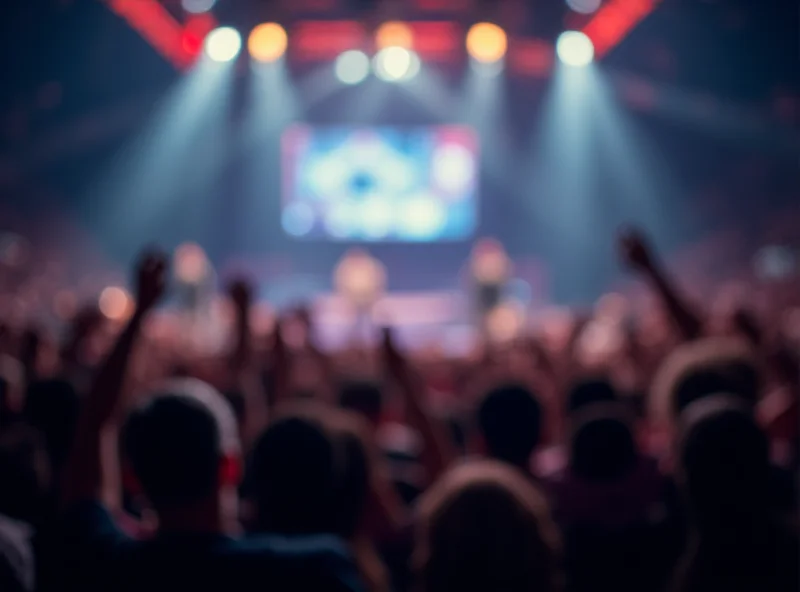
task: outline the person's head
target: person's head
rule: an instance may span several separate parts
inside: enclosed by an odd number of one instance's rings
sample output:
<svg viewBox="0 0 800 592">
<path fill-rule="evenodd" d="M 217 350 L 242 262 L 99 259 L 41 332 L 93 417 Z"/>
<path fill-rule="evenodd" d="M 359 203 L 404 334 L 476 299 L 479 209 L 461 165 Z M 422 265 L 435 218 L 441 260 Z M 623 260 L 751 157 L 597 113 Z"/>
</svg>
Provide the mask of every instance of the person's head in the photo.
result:
<svg viewBox="0 0 800 592">
<path fill-rule="evenodd" d="M 539 442 L 541 430 L 542 414 L 541 405 L 528 389 L 520 385 L 505 385 L 492 390 L 484 397 L 479 406 L 477 416 L 478 428 L 483 439 L 487 454 L 491 457 L 521 467 L 526 467 L 531 454 Z"/>
<path fill-rule="evenodd" d="M 757 520 L 769 511 L 769 481 L 770 469 L 768 440 L 745 405 L 736 397 L 728 395 L 717 395 L 696 402 L 687 408 L 682 418 L 680 444 L 680 477 L 697 525 L 703 530 L 725 525 L 733 526 Z"/>
<path fill-rule="evenodd" d="M 414 552 L 414 561 L 420 592 L 463 592 L 497 590 L 508 592 L 550 592 L 557 587 L 559 579 L 557 564 L 557 534 L 543 496 L 524 477 L 511 468 L 493 461 L 478 461 L 464 464 L 449 471 L 424 495 L 420 503 L 420 524 Z"/>
<path fill-rule="evenodd" d="M 58 379 L 49 379 L 31 383 L 26 392 L 23 410 L 23 417 L 27 423 L 42 432 L 53 471 L 57 474 L 66 461 L 73 439 L 80 409 L 80 398 L 71 382 Z"/>
<path fill-rule="evenodd" d="M 123 449 L 140 486 L 156 511 L 162 515 L 191 507 L 207 506 L 223 512 L 222 505 L 238 483 L 238 468 L 240 445 L 235 418 L 230 406 L 218 392 L 207 384 L 195 379 L 176 379 L 164 385 L 150 398 L 130 413 L 123 430 Z"/>
<path fill-rule="evenodd" d="M 568 394 L 567 401 L 567 414 L 572 415 L 580 411 L 586 407 L 598 403 L 611 403 L 618 400 L 617 394 L 613 386 L 607 379 L 601 378 L 592 378 L 576 382 L 571 388 Z"/>
<path fill-rule="evenodd" d="M 322 415 L 314 410 L 304 409 L 290 412 L 276 418 L 260 436 L 253 450 L 249 469 L 252 488 L 258 515 L 258 526 L 261 531 L 285 534 L 333 533 L 338 530 L 337 514 L 339 457 L 335 439 L 322 420 Z"/>
<path fill-rule="evenodd" d="M 654 413 L 659 417 L 677 419 L 690 404 L 699 400 L 722 392 L 738 397 L 742 403 L 751 408 L 757 403 L 760 392 L 760 375 L 752 354 L 748 347 L 739 341 L 727 339 L 707 339 L 682 345 L 670 355 L 659 370 L 654 382 L 652 401 Z"/>
<path fill-rule="evenodd" d="M 376 425 L 380 420 L 383 408 L 382 393 L 380 388 L 377 384 L 366 381 L 349 381 L 342 385 L 339 390 L 339 406 L 344 409 L 358 413 L 373 425 Z"/>
<path fill-rule="evenodd" d="M 597 403 L 586 408 L 576 415 L 570 439 L 570 468 L 573 473 L 587 480 L 597 482 L 608 482 L 616 480 L 624 476 L 634 469 L 638 456 L 636 447 L 629 423 L 618 403 Z"/>
<path fill-rule="evenodd" d="M 38 526 L 42 520 L 47 518 L 46 497 L 51 484 L 50 465 L 44 441 L 39 432 L 22 423 L 18 423 L 0 432 L 0 513 Z"/>
</svg>

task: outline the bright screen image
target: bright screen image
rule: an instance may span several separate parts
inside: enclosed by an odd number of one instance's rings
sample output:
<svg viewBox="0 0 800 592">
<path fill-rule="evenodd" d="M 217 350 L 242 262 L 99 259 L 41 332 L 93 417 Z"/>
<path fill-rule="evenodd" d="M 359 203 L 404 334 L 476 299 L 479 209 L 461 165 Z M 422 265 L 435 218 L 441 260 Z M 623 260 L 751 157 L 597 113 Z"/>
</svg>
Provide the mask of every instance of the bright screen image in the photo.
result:
<svg viewBox="0 0 800 592">
<path fill-rule="evenodd" d="M 297 238 L 371 242 L 427 242 L 460 240 L 472 236 L 477 222 L 478 150 L 477 136 L 471 128 L 460 126 L 441 126 L 412 128 L 376 127 L 312 127 L 303 125 L 289 128 L 282 137 L 283 176 L 282 225 L 287 234 Z"/>
</svg>

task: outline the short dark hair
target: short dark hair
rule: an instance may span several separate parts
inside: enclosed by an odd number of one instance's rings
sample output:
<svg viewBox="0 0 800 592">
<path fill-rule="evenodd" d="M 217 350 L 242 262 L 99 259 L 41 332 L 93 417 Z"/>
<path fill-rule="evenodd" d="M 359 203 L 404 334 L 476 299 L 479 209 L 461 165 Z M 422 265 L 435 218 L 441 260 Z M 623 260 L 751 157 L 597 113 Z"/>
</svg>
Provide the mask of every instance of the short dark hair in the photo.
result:
<svg viewBox="0 0 800 592">
<path fill-rule="evenodd" d="M 698 401 L 687 408 L 683 420 L 680 450 L 680 467 L 686 491 L 700 526 L 722 523 L 752 513 L 765 512 L 769 506 L 770 465 L 768 440 L 748 409 L 737 397 L 723 394 Z"/>
<path fill-rule="evenodd" d="M 42 433 L 53 471 L 57 474 L 65 463 L 72 444 L 80 410 L 80 398 L 72 383 L 62 379 L 48 379 L 33 382 L 27 387 L 23 412 L 23 416 L 26 422 L 37 429 Z"/>
<path fill-rule="evenodd" d="M 491 390 L 482 400 L 478 409 L 478 425 L 491 457 L 519 466 L 525 465 L 534 449 L 539 442 L 541 431 L 542 412 L 541 405 L 530 390 L 520 385 L 504 385 Z"/>
<path fill-rule="evenodd" d="M 629 473 L 635 466 L 638 455 L 635 441 L 628 421 L 619 403 L 596 403 L 586 408 L 576 416 L 576 421 L 571 435 L 570 468 L 576 474 L 590 481 L 599 482 L 606 482 L 618 479 Z"/>
<path fill-rule="evenodd" d="M 704 398 L 720 393 L 732 394 L 749 407 L 754 407 L 758 400 L 761 386 L 761 377 L 750 348 L 736 340 L 715 338 L 709 338 L 682 345 L 670 354 L 659 370 L 654 380 L 651 404 L 656 415 L 665 418 L 677 419 L 689 405 Z"/>
<path fill-rule="evenodd" d="M 612 385 L 607 379 L 601 378 L 592 378 L 579 381 L 572 385 L 567 398 L 567 410 L 568 414 L 572 414 L 590 405 L 598 403 L 609 403 L 618 400 L 616 391 Z"/>
<path fill-rule="evenodd" d="M 294 414 L 275 420 L 260 436 L 252 452 L 250 467 L 251 486 L 258 508 L 260 528 L 265 531 L 286 534 L 332 533 L 337 531 L 336 505 L 338 492 L 335 443 L 320 421 L 310 415 Z"/>
<path fill-rule="evenodd" d="M 679 415 L 691 404 L 703 398 L 722 392 L 737 396 L 752 406 L 756 404 L 758 396 L 758 375 L 754 366 L 740 361 L 730 361 L 711 365 L 706 368 L 698 368 L 682 377 L 675 385 L 673 404 L 673 412 Z"/>
<path fill-rule="evenodd" d="M 382 392 L 379 386 L 373 382 L 352 380 L 342 384 L 339 389 L 339 405 L 344 409 L 358 413 L 373 422 L 377 422 L 380 418 L 382 412 L 383 402 Z"/>
<path fill-rule="evenodd" d="M 221 395 L 204 383 L 189 380 L 182 384 L 195 384 L 185 391 L 180 387 L 165 390 L 164 394 L 158 394 L 130 414 L 124 429 L 123 448 L 145 493 L 157 509 L 173 507 L 202 499 L 214 491 L 219 482 L 221 460 L 231 446 L 230 440 L 236 436 L 233 414 Z"/>
</svg>

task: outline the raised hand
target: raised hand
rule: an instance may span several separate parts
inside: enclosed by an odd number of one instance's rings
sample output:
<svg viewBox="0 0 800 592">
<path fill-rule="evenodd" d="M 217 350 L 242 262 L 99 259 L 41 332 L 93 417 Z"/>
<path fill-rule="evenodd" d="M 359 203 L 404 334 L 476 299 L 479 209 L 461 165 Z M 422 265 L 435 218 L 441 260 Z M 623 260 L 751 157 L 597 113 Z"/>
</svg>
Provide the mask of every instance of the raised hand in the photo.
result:
<svg viewBox="0 0 800 592">
<path fill-rule="evenodd" d="M 641 271 L 648 271 L 652 269 L 654 264 L 653 254 L 648 244 L 644 233 L 635 228 L 629 228 L 621 232 L 618 239 L 620 252 L 623 261 L 634 269 Z"/>
<path fill-rule="evenodd" d="M 151 309 L 163 295 L 166 289 L 168 264 L 166 255 L 159 251 L 148 251 L 139 260 L 136 270 L 136 300 L 138 310 L 143 312 Z"/>
<path fill-rule="evenodd" d="M 250 282 L 244 278 L 238 278 L 232 282 L 228 287 L 228 293 L 237 310 L 241 311 L 245 311 L 250 308 L 253 298 L 253 288 Z"/>
<path fill-rule="evenodd" d="M 395 343 L 392 329 L 388 327 L 384 327 L 382 333 L 382 351 L 384 364 L 387 371 L 394 377 L 405 377 L 408 372 L 408 364 L 404 355 L 400 352 Z"/>
</svg>

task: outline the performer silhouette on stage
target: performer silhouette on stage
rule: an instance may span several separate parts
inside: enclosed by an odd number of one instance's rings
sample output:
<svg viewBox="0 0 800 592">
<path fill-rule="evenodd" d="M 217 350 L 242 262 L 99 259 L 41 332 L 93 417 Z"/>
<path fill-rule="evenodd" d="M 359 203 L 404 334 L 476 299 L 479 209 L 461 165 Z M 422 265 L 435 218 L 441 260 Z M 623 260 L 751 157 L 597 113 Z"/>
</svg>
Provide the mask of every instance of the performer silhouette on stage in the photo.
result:
<svg viewBox="0 0 800 592">
<path fill-rule="evenodd" d="M 504 290 L 511 276 L 512 266 L 507 254 L 502 244 L 494 238 L 483 238 L 478 241 L 473 248 L 470 259 L 470 275 L 473 293 L 473 304 L 476 317 L 476 325 L 485 335 L 487 328 L 487 317 L 502 302 Z"/>
<path fill-rule="evenodd" d="M 356 317 L 356 330 L 359 334 L 370 330 L 372 325 L 373 307 L 384 293 L 386 286 L 386 272 L 384 266 L 364 249 L 356 248 L 347 251 L 335 269 L 334 278 L 335 291 L 352 307 Z"/>
</svg>

